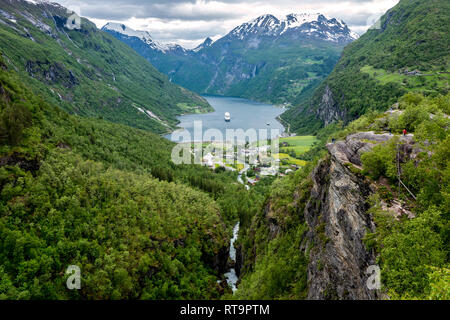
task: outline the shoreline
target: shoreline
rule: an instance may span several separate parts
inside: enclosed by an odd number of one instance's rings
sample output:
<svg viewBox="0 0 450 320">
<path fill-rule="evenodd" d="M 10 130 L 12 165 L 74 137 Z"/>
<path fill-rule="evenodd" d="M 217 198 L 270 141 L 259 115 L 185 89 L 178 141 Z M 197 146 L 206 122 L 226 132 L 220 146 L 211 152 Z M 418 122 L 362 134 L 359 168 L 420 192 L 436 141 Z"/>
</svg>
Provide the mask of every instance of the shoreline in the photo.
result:
<svg viewBox="0 0 450 320">
<path fill-rule="evenodd" d="M 206 99 L 209 98 L 238 99 L 244 102 L 254 103 L 272 107 L 272 108 L 281 109 L 283 110 L 287 108 L 281 105 L 277 105 L 270 103 L 252 100 L 245 98 L 240 97 L 224 96 L 209 94 L 201 95 L 201 97 L 207 100 L 213 110 L 208 112 L 198 113 L 185 113 L 177 116 L 178 123 L 176 128 L 167 132 L 161 134 L 161 136 L 170 141 L 177 144 L 182 143 L 198 143 L 202 142 L 207 143 L 211 143 L 215 141 L 195 141 L 177 142 L 172 140 L 171 137 L 174 133 L 182 132 L 188 129 L 181 127 L 177 126 L 181 123 L 180 117 L 186 116 L 201 115 L 205 115 L 213 113 L 217 111 L 211 103 Z M 282 113 L 281 113 L 272 119 L 282 126 L 281 132 L 279 138 L 283 138 L 285 134 L 289 134 L 288 130 L 291 127 L 286 125 L 280 117 Z M 228 140 L 224 143 L 230 143 Z"/>
</svg>

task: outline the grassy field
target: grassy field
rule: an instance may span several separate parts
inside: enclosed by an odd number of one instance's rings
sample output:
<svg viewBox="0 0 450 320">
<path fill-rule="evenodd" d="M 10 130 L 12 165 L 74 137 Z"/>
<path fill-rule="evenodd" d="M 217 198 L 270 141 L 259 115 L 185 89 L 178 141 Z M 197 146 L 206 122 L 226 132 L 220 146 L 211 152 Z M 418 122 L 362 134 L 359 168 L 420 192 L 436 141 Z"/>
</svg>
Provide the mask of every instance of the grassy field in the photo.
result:
<svg viewBox="0 0 450 320">
<path fill-rule="evenodd" d="M 309 151 L 313 144 L 317 141 L 316 137 L 312 136 L 297 136 L 293 137 L 283 138 L 280 139 L 280 143 L 286 143 L 289 145 L 286 147 L 281 147 L 281 149 L 291 150 L 295 151 L 297 155 L 299 155 Z"/>
<path fill-rule="evenodd" d="M 437 88 L 448 88 L 449 76 L 448 74 L 439 74 L 434 71 L 420 71 L 424 74 L 430 74 L 426 76 L 410 76 L 396 72 L 396 73 L 389 72 L 383 69 L 376 69 L 371 66 L 367 65 L 361 68 L 361 72 L 368 74 L 384 85 L 388 83 L 398 83 L 412 90 L 418 89 L 422 91 L 424 87 L 426 88 L 428 87 L 436 89 Z"/>
<path fill-rule="evenodd" d="M 279 141 L 280 144 L 287 144 L 287 146 L 281 146 L 279 151 L 286 152 L 294 151 L 296 154 L 298 156 L 310 150 L 313 144 L 317 141 L 316 137 L 312 136 L 294 136 L 296 137 L 281 138 Z M 301 166 L 307 165 L 305 161 L 297 159 L 286 153 L 281 153 L 274 155 L 274 157 L 285 161 L 289 164 L 293 164 Z"/>
<path fill-rule="evenodd" d="M 277 154 L 275 154 L 274 157 L 275 159 L 279 159 L 286 162 L 291 165 L 291 164 L 300 166 L 304 166 L 308 163 L 306 161 L 302 160 L 296 159 L 287 154 L 281 153 Z"/>
</svg>

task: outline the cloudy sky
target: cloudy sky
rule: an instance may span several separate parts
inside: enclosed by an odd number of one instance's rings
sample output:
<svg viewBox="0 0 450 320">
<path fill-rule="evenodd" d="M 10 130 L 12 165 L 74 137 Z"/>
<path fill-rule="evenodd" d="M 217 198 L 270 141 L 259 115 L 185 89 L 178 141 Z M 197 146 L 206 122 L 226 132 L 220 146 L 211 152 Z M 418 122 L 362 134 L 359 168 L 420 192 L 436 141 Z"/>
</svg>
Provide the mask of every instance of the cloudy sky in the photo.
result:
<svg viewBox="0 0 450 320">
<path fill-rule="evenodd" d="M 352 30 L 360 34 L 364 32 L 387 10 L 397 4 L 400 0 L 170 0 L 166 1 L 162 0 L 53 0 L 77 12 L 95 22 L 99 28 L 108 22 L 121 22 L 134 29 L 149 31 L 154 38 L 163 42 L 176 42 L 188 48 L 192 48 L 202 42 L 207 36 L 216 40 L 237 26 L 264 14 L 270 13 L 280 18 L 291 13 L 319 13 L 344 20 Z"/>
</svg>

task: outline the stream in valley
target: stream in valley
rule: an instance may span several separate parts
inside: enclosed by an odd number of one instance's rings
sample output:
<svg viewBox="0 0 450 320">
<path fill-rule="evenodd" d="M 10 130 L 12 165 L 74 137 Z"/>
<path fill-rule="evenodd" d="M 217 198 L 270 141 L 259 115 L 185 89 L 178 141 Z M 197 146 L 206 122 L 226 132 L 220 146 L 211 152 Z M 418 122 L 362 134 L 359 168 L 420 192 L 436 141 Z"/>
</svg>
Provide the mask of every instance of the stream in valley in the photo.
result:
<svg viewBox="0 0 450 320">
<path fill-rule="evenodd" d="M 233 229 L 233 236 L 230 242 L 230 248 L 229 252 L 230 258 L 232 261 L 236 262 L 236 249 L 234 245 L 238 238 L 239 229 L 240 225 L 239 222 L 238 222 Z M 233 293 L 237 290 L 237 286 L 236 286 L 238 279 L 235 269 L 234 265 L 225 275 L 228 284 L 232 289 Z"/>
</svg>

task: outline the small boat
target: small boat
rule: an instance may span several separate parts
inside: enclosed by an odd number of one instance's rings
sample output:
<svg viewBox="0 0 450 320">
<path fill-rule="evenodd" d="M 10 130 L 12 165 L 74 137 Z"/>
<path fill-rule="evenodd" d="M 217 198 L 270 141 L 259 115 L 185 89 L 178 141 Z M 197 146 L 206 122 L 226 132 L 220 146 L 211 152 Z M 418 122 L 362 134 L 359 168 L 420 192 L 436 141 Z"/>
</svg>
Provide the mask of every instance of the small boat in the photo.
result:
<svg viewBox="0 0 450 320">
<path fill-rule="evenodd" d="M 270 126 L 270 123 L 269 122 L 265 123 L 268 125 L 266 126 Z"/>
<path fill-rule="evenodd" d="M 231 120 L 231 116 L 229 112 L 226 112 L 225 115 L 225 120 L 226 122 L 230 122 Z"/>
</svg>

